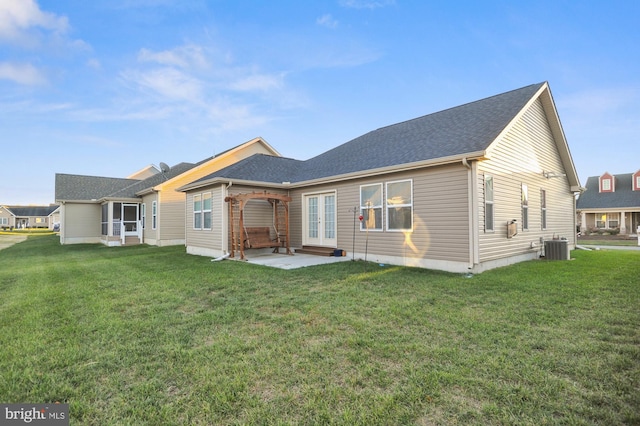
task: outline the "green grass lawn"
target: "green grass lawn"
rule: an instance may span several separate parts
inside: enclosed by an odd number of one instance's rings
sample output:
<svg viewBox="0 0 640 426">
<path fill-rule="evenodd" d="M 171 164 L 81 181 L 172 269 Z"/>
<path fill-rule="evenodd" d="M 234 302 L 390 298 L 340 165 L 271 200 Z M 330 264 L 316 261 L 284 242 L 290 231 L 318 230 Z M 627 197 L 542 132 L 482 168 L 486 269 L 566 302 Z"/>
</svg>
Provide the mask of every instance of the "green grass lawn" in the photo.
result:
<svg viewBox="0 0 640 426">
<path fill-rule="evenodd" d="M 532 261 L 472 276 L 354 262 L 345 262 L 287 271 L 230 261 L 212 263 L 208 258 L 186 255 L 183 247 L 136 247 L 111 248 L 95 245 L 59 246 L 55 236 L 34 237 L 0 252 L 0 403 L 69 402 L 72 424 L 106 425 L 237 424 L 416 424 L 589 425 L 640 424 L 640 252 L 612 251 L 573 251 L 573 261 Z"/>
</svg>

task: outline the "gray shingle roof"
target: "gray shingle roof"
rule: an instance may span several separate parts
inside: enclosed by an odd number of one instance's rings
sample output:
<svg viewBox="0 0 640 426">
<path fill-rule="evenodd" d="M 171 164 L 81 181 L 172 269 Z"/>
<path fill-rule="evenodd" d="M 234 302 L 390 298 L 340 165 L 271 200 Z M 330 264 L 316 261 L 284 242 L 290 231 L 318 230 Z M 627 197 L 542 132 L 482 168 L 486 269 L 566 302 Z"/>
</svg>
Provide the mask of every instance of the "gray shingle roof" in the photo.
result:
<svg viewBox="0 0 640 426">
<path fill-rule="evenodd" d="M 615 192 L 599 193 L 599 176 L 588 177 L 586 185 L 586 190 L 579 196 L 576 206 L 577 210 L 590 209 L 617 208 L 624 208 L 633 207 L 640 208 L 640 191 L 632 191 L 632 178 L 633 174 L 622 174 L 614 175 L 615 183 Z"/>
<path fill-rule="evenodd" d="M 55 189 L 55 199 L 69 201 L 76 200 L 97 200 L 108 197 L 117 198 L 137 198 L 137 193 L 146 189 L 151 188 L 161 183 L 166 180 L 177 176 L 195 167 L 195 164 L 189 163 L 179 163 L 171 168 L 166 174 L 159 173 L 142 180 L 79 175 L 63 174 L 56 174 Z"/>
<path fill-rule="evenodd" d="M 51 205 L 47 206 L 6 206 L 4 207 L 17 217 L 44 217 L 48 216 L 60 206 L 57 205 Z"/>
<path fill-rule="evenodd" d="M 90 200 L 103 198 L 115 192 L 139 182 L 140 180 L 91 176 L 64 174 L 56 174 L 55 181 L 55 200 Z"/>
<path fill-rule="evenodd" d="M 263 154 L 255 154 L 197 180 L 194 183 L 206 181 L 218 177 L 227 179 L 246 180 L 270 183 L 279 183 L 291 181 L 292 177 L 298 174 L 298 169 L 304 166 L 305 162 L 289 158 L 279 157 Z"/>
<path fill-rule="evenodd" d="M 300 161 L 259 155 L 255 155 L 196 181 L 200 182 L 218 177 L 225 178 L 267 182 L 299 182 L 369 170 L 474 153 L 486 150 L 489 146 L 545 83 L 539 83 L 463 105 L 378 129 L 361 136 L 306 161 Z"/>
</svg>

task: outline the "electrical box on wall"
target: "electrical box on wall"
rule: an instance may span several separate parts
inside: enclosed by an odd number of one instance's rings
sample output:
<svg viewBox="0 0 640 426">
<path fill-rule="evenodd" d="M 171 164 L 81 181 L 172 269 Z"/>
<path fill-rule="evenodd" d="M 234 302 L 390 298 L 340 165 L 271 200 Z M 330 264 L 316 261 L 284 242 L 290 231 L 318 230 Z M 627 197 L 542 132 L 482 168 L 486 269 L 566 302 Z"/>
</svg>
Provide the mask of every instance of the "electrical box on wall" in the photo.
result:
<svg viewBox="0 0 640 426">
<path fill-rule="evenodd" d="M 507 238 L 513 238 L 516 234 L 517 236 L 517 222 L 514 218 L 514 220 L 508 221 L 507 224 Z"/>
</svg>

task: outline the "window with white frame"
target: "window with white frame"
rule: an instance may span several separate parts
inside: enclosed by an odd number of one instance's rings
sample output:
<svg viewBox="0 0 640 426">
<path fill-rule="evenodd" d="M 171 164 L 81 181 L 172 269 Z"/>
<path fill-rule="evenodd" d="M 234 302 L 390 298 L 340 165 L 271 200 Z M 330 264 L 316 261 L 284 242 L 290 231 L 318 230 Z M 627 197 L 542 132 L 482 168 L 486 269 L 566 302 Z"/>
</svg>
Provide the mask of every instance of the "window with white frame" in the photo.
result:
<svg viewBox="0 0 640 426">
<path fill-rule="evenodd" d="M 108 207 L 109 207 L 108 203 L 106 203 L 101 205 L 101 235 L 108 235 Z"/>
<path fill-rule="evenodd" d="M 202 194 L 196 194 L 193 198 L 193 229 L 202 229 Z"/>
<path fill-rule="evenodd" d="M 142 228 L 145 229 L 146 225 L 146 204 L 144 203 L 142 203 L 141 208 L 141 216 Z"/>
<path fill-rule="evenodd" d="M 0 225 L 8 225 L 8 218 L 4 217 L 1 217 L 0 220 Z"/>
<path fill-rule="evenodd" d="M 547 213 L 546 194 L 546 190 L 542 189 L 540 190 L 541 214 L 541 229 L 544 230 L 547 228 Z"/>
<path fill-rule="evenodd" d="M 364 185 L 360 186 L 360 208 L 363 219 L 361 222 L 361 230 L 382 230 L 382 183 L 378 184 Z"/>
<path fill-rule="evenodd" d="M 522 218 L 522 230 L 529 230 L 528 221 L 528 206 L 529 202 L 528 193 L 528 188 L 526 184 L 522 184 L 521 191 L 521 196 Z"/>
<path fill-rule="evenodd" d="M 152 204 L 152 229 L 154 229 L 154 231 L 157 227 L 157 201 L 153 201 Z"/>
<path fill-rule="evenodd" d="M 387 230 L 392 231 L 403 231 L 412 230 L 413 205 L 412 196 L 412 180 L 402 180 L 404 181 L 386 182 L 387 218 Z"/>
<path fill-rule="evenodd" d="M 639 189 L 640 191 L 640 176 L 636 176 L 636 189 Z"/>
<path fill-rule="evenodd" d="M 494 231 L 494 183 L 493 176 L 485 175 L 485 189 L 484 193 L 485 199 L 485 232 L 490 231 Z"/>
<path fill-rule="evenodd" d="M 611 179 L 603 179 L 602 182 L 602 190 L 605 191 L 610 191 L 611 189 Z"/>
<path fill-rule="evenodd" d="M 202 194 L 202 201 L 203 223 L 203 229 L 211 230 L 212 225 L 212 197 L 211 199 L 212 194 L 209 192 Z"/>
</svg>

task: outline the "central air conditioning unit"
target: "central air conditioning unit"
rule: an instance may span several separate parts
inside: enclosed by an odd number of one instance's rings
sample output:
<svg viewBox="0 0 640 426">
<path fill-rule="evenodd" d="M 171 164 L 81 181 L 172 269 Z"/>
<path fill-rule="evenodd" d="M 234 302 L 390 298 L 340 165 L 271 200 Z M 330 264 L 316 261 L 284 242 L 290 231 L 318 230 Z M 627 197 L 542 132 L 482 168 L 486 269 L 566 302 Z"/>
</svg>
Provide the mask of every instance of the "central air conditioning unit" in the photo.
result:
<svg viewBox="0 0 640 426">
<path fill-rule="evenodd" d="M 549 260 L 569 260 L 569 250 L 568 241 L 565 239 L 554 240 L 549 240 L 544 242 L 545 254 L 545 258 Z"/>
</svg>

